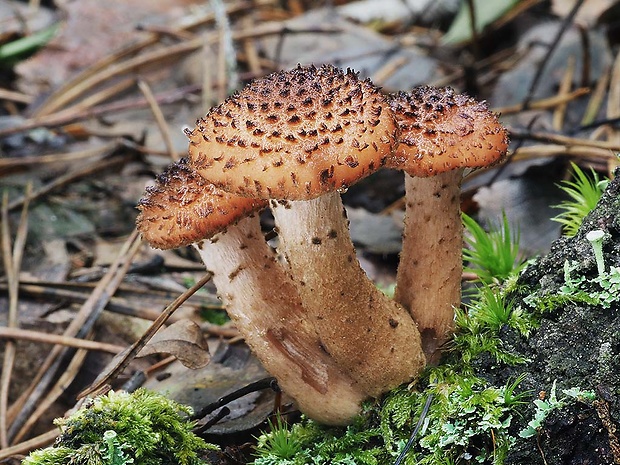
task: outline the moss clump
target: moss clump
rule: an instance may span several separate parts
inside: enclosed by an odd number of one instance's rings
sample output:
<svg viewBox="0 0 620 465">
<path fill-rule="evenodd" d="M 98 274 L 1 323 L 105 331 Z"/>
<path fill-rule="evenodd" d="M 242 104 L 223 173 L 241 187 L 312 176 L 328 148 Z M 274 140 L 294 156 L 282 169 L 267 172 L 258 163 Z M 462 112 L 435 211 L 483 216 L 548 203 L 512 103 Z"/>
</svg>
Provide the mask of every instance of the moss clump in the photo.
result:
<svg viewBox="0 0 620 465">
<path fill-rule="evenodd" d="M 214 447 L 195 435 L 191 430 L 194 425 L 188 418 L 191 413 L 191 408 L 176 403 L 163 396 L 140 388 L 134 393 L 112 392 L 91 401 L 67 418 L 58 419 L 54 422 L 59 426 L 61 433 L 54 446 L 33 452 L 23 461 L 21 465 L 63 465 L 67 464 L 102 465 L 160 465 L 165 464 L 200 465 L 205 463 L 199 456 L 200 452 Z"/>
</svg>

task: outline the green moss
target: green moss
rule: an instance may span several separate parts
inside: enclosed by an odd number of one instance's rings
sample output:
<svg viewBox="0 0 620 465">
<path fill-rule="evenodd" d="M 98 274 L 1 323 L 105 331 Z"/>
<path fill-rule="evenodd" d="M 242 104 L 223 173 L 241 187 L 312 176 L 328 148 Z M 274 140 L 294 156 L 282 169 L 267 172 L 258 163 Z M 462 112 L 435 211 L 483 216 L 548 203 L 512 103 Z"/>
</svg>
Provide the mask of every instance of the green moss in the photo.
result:
<svg viewBox="0 0 620 465">
<path fill-rule="evenodd" d="M 608 184 L 609 180 L 605 179 L 601 180 L 596 172 L 592 168 L 589 175 L 584 172 L 575 164 L 571 162 L 573 181 L 565 181 L 561 183 L 560 187 L 570 198 L 554 207 L 563 210 L 559 215 L 551 219 L 563 225 L 563 232 L 565 236 L 572 237 L 576 235 L 584 219 L 589 212 L 593 210 L 599 200 Z"/>
<path fill-rule="evenodd" d="M 346 428 L 325 427 L 309 420 L 305 420 L 290 427 L 282 422 L 270 423 L 270 430 L 261 435 L 258 439 L 256 465 L 291 465 L 324 464 L 345 465 L 349 464 L 378 465 L 385 462 L 381 459 L 386 453 L 385 448 L 379 447 L 380 435 L 378 429 L 371 426 L 367 418 L 361 418 L 358 422 Z"/>
<path fill-rule="evenodd" d="M 475 274 L 478 280 L 486 284 L 504 280 L 516 273 L 524 266 L 524 262 L 519 258 L 518 233 L 512 232 L 507 217 L 503 213 L 501 224 L 497 227 L 491 227 L 487 233 L 474 219 L 463 213 L 462 218 L 463 224 L 466 231 L 465 240 L 467 247 L 463 249 L 463 259 L 470 264 L 464 270 Z"/>
<path fill-rule="evenodd" d="M 201 319 L 207 322 L 217 325 L 224 325 L 230 321 L 228 315 L 224 309 L 208 308 L 203 308 L 200 312 Z"/>
<path fill-rule="evenodd" d="M 23 465 L 57 465 L 73 463 L 83 465 L 123 465 L 131 463 L 138 465 L 158 465 L 165 464 L 198 465 L 205 463 L 200 457 L 200 452 L 214 448 L 192 432 L 193 422 L 187 420 L 192 411 L 189 407 L 178 404 L 161 395 L 140 388 L 133 394 L 122 392 L 112 392 L 91 401 L 67 418 L 57 419 L 55 423 L 59 426 L 61 433 L 54 446 L 34 452 L 23 461 Z"/>
</svg>

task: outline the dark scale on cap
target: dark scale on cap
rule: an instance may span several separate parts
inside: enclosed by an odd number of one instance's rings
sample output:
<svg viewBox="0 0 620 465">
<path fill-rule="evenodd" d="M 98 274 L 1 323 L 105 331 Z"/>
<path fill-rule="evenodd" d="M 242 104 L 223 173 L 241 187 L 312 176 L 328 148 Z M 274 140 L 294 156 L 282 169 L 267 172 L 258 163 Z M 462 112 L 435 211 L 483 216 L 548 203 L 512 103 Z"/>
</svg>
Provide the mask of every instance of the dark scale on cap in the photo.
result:
<svg viewBox="0 0 620 465">
<path fill-rule="evenodd" d="M 195 130 L 189 132 L 191 166 L 209 181 L 243 195 L 272 195 L 281 198 L 300 199 L 318 196 L 335 187 L 346 187 L 371 173 L 369 167 L 379 167 L 395 145 L 396 125 L 386 100 L 378 89 L 368 80 L 361 81 L 352 70 L 343 71 L 331 66 L 299 66 L 291 70 L 278 72 L 252 82 L 244 89 L 234 94 L 199 121 Z M 235 187 L 235 175 L 240 178 L 255 176 L 261 186 L 261 192 L 251 192 L 251 186 Z M 222 149 L 213 147 L 212 137 L 219 137 L 219 141 L 231 141 L 221 160 L 208 160 L 209 157 L 219 157 Z M 251 159 L 267 160 L 278 154 L 277 162 L 270 161 L 253 168 Z M 245 163 L 229 163 L 228 159 L 249 161 Z M 331 173 L 326 183 L 325 172 Z M 290 174 L 295 171 L 295 183 Z M 209 134 L 205 140 L 201 134 Z M 336 133 L 338 137 L 326 135 Z"/>
<path fill-rule="evenodd" d="M 174 248 L 189 245 L 211 237 L 248 214 L 266 207 L 266 201 L 233 196 L 216 188 L 200 176 L 189 167 L 185 158 L 171 166 L 156 178 L 155 185 L 147 188 L 137 207 L 140 211 L 137 220 L 137 227 L 144 239 L 154 247 L 164 249 Z"/>
<path fill-rule="evenodd" d="M 414 176 L 428 176 L 465 167 L 473 168 L 487 166 L 497 162 L 505 155 L 507 148 L 507 134 L 495 115 L 484 104 L 464 95 L 456 94 L 452 89 L 421 86 L 408 93 L 400 92 L 391 96 L 390 105 L 400 129 L 399 144 L 393 156 L 388 159 L 387 167 L 402 169 Z"/>
<path fill-rule="evenodd" d="M 355 159 L 355 158 L 351 156 L 347 156 L 344 160 L 344 163 L 351 167 L 352 168 L 356 168 L 358 165 L 359 167 L 359 161 Z"/>
</svg>

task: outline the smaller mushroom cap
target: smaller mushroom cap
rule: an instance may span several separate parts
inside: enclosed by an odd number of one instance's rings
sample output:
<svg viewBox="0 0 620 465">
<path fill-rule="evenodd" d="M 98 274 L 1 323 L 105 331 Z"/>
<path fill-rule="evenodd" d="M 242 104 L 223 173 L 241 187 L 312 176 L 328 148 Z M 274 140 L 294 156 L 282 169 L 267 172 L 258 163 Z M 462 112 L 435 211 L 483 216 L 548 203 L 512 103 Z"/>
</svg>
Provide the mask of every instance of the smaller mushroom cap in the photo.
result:
<svg viewBox="0 0 620 465">
<path fill-rule="evenodd" d="M 146 241 L 155 248 L 167 249 L 185 246 L 207 239 L 244 217 L 267 206 L 266 201 L 235 196 L 218 189 L 189 168 L 186 159 L 182 159 L 168 167 L 166 171 L 157 177 L 155 185 L 147 187 L 145 194 L 139 202 L 137 207 L 140 211 L 136 221 L 138 229 Z"/>
<path fill-rule="evenodd" d="M 474 168 L 488 166 L 500 161 L 507 151 L 508 143 L 507 132 L 498 120 L 497 116 L 489 110 L 484 102 L 480 102 L 462 94 L 456 94 L 452 89 L 421 86 L 408 93 L 402 92 L 390 96 L 390 105 L 400 129 L 399 145 L 385 166 L 402 170 L 413 176 L 425 177 L 460 168 Z"/>
<path fill-rule="evenodd" d="M 395 145 L 396 125 L 384 95 L 368 80 L 360 80 L 356 73 L 326 65 L 319 68 L 299 66 L 293 70 L 277 72 L 253 82 L 218 106 L 210 110 L 206 116 L 198 121 L 196 129 L 187 132 L 190 142 L 189 152 L 192 168 L 217 186 L 229 192 L 247 197 L 298 200 L 314 198 L 330 191 L 345 188 L 381 167 Z"/>
</svg>

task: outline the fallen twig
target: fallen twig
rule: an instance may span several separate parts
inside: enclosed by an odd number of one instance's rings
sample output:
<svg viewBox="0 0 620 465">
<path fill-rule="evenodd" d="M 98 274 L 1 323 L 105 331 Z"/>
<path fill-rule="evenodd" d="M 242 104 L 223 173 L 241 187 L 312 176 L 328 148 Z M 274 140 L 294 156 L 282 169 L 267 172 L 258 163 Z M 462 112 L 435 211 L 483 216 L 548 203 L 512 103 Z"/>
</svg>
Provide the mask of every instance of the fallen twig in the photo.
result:
<svg viewBox="0 0 620 465">
<path fill-rule="evenodd" d="M 16 199 L 11 202 L 8 207 L 10 211 L 23 205 L 26 200 L 31 201 L 43 196 L 54 190 L 66 185 L 78 179 L 89 176 L 100 171 L 113 168 L 117 166 L 121 166 L 126 163 L 129 157 L 134 156 L 130 153 L 117 157 L 112 157 L 96 161 L 90 165 L 57 177 L 52 181 L 44 185 L 35 191 L 22 197 Z M 117 142 L 116 148 L 122 146 Z M 113 148 L 112 153 L 115 151 Z"/>
<path fill-rule="evenodd" d="M 8 281 L 9 309 L 8 307 L 7 329 L 15 329 L 18 325 L 18 313 L 19 275 L 28 229 L 28 201 L 24 202 L 17 233 L 12 250 L 9 225 L 8 204 L 8 194 L 5 190 L 2 201 L 2 228 L 1 232 L 2 238 L 2 253 L 4 261 L 4 266 Z M 0 448 L 5 448 L 9 446 L 8 423 L 8 402 L 9 390 L 16 352 L 15 342 L 11 341 L 6 341 L 0 383 Z M 28 198 L 32 188 L 31 184 L 27 184 L 26 197 Z"/>
<path fill-rule="evenodd" d="M 0 339 L 19 340 L 26 340 L 48 344 L 54 344 L 83 349 L 106 352 L 115 354 L 125 349 L 125 347 L 113 344 L 105 343 L 83 339 L 74 338 L 62 335 L 44 333 L 39 331 L 29 330 L 18 328 L 0 327 Z"/>
<path fill-rule="evenodd" d="M 45 433 L 9 447 L 0 449 L 0 461 L 3 461 L 11 457 L 26 453 L 35 449 L 41 448 L 52 443 L 58 436 L 61 432 L 56 428 Z"/>
<path fill-rule="evenodd" d="M 107 274 L 103 277 L 93 292 L 82 306 L 63 334 L 67 336 L 82 338 L 88 333 L 119 285 L 123 278 L 141 244 L 138 233 L 134 232 L 126 241 L 116 260 L 110 267 Z M 9 437 L 17 441 L 27 433 L 23 426 L 34 409 L 47 390 L 66 354 L 68 349 L 56 345 L 52 350 L 35 376 L 30 386 L 11 407 L 14 414 L 14 419 L 9 429 Z"/>
<path fill-rule="evenodd" d="M 164 142 L 168 151 L 168 153 L 172 161 L 176 161 L 180 158 L 175 148 L 170 135 L 170 128 L 156 99 L 150 87 L 146 81 L 140 80 L 138 82 L 138 86 L 147 101 L 152 112 Z"/>
</svg>

